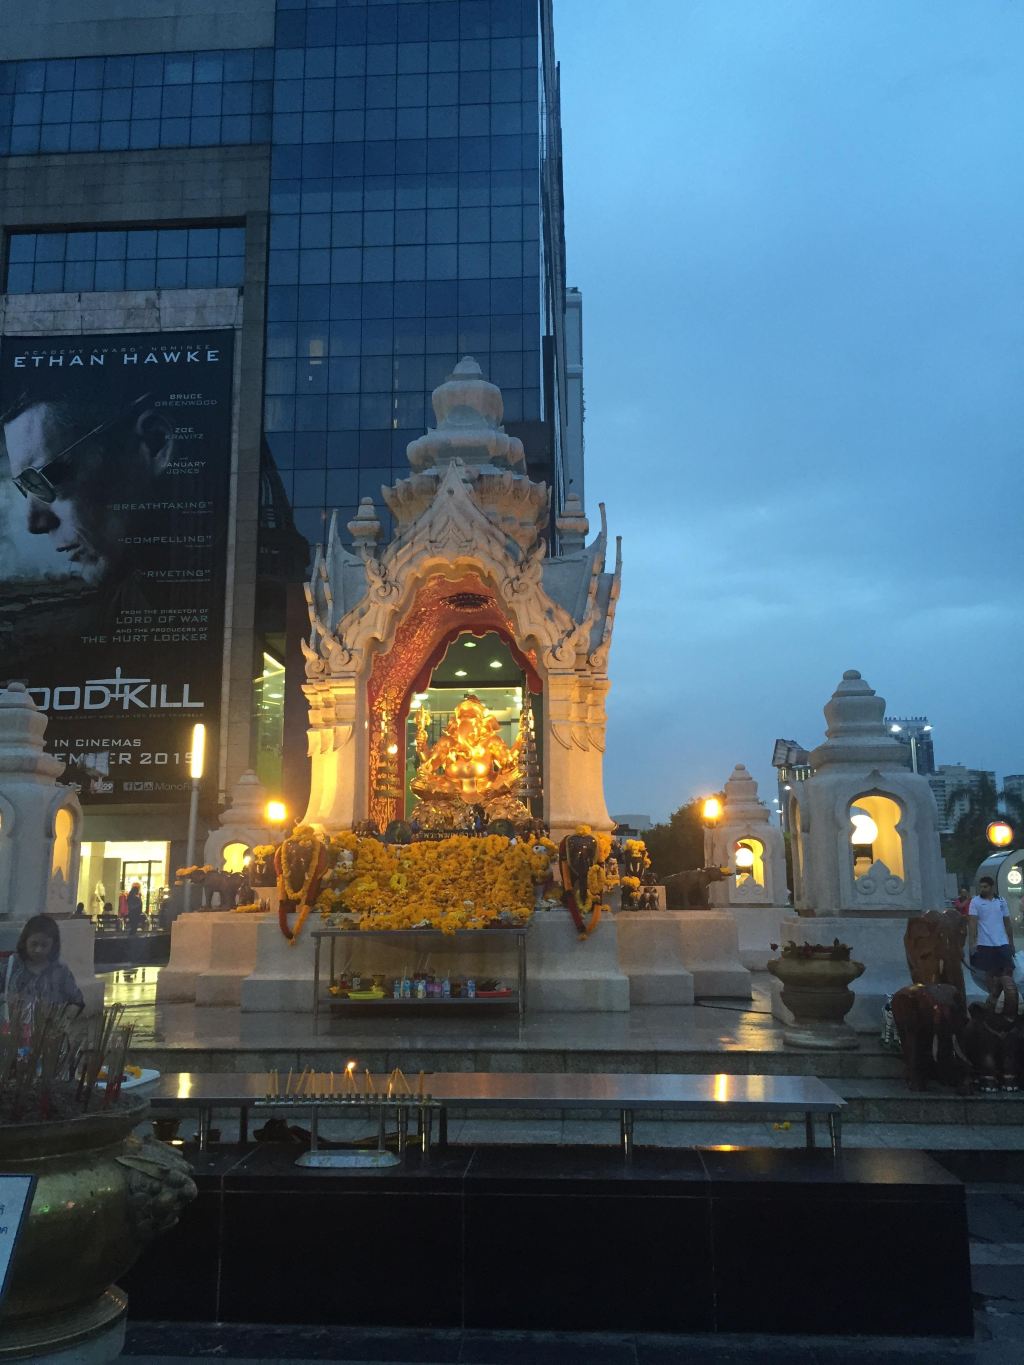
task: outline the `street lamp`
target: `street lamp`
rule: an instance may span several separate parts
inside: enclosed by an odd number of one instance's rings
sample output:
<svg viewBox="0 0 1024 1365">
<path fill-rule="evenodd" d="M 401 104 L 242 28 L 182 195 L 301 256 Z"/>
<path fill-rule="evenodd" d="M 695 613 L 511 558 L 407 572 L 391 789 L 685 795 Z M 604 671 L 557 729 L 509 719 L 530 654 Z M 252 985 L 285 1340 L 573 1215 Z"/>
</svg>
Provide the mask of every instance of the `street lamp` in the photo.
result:
<svg viewBox="0 0 1024 1365">
<path fill-rule="evenodd" d="M 1006 821 L 1001 819 L 989 823 L 986 828 L 986 838 L 993 847 L 1001 849 L 1009 847 L 1012 843 L 1014 838 L 1014 828 Z"/>
<path fill-rule="evenodd" d="M 190 868 L 195 864 L 198 815 L 199 790 L 204 768 L 206 727 L 203 723 L 196 723 L 193 728 L 190 761 L 191 790 L 186 855 L 186 863 Z M 187 913 L 191 908 L 192 881 L 190 876 L 185 883 L 183 901 L 183 909 Z"/>
<path fill-rule="evenodd" d="M 702 815 L 704 826 L 704 866 L 710 866 L 712 850 L 712 831 L 722 816 L 723 810 L 722 801 L 716 796 L 708 796 L 702 803 Z"/>
<path fill-rule="evenodd" d="M 282 827 L 287 817 L 287 809 L 283 802 L 275 799 L 267 802 L 265 809 L 265 817 L 269 825 L 280 826 Z"/>
</svg>

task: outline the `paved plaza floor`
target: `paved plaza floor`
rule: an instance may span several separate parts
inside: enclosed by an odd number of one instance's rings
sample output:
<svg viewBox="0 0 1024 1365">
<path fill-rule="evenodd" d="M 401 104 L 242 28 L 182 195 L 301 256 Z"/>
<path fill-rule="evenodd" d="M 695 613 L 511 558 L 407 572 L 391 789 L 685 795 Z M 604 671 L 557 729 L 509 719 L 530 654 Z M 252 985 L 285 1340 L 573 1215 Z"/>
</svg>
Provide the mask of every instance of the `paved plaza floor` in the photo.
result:
<svg viewBox="0 0 1024 1365">
<path fill-rule="evenodd" d="M 781 1024 L 768 1013 L 767 976 L 756 977 L 753 1000 L 709 1002 L 688 1007 L 638 1007 L 624 1013 L 534 1014 L 522 1026 L 512 1017 L 390 1017 L 379 1014 L 324 1021 L 318 1034 L 308 1014 L 246 1014 L 237 1009 L 155 1004 L 157 968 L 141 968 L 108 976 L 108 998 L 125 1004 L 135 1028 L 134 1050 L 164 1070 L 247 1071 L 306 1066 L 340 1070 L 352 1056 L 375 1071 L 401 1066 L 409 1075 L 422 1070 L 652 1071 L 781 1073 L 818 1074 L 849 1101 L 843 1127 L 846 1145 L 945 1149 L 1024 1150 L 1024 1095 L 960 1096 L 936 1089 L 923 1096 L 910 1095 L 902 1079 L 899 1057 L 882 1050 L 876 1037 L 863 1036 L 859 1050 L 847 1053 L 796 1053 L 784 1047 Z M 451 1141 L 568 1143 L 618 1141 L 616 1123 L 608 1120 L 539 1116 L 512 1121 L 452 1118 Z M 639 1120 L 637 1141 L 670 1146 L 729 1144 L 775 1146 L 801 1145 L 802 1124 Z M 353 1136 L 358 1125 L 338 1125 L 337 1137 Z"/>
</svg>

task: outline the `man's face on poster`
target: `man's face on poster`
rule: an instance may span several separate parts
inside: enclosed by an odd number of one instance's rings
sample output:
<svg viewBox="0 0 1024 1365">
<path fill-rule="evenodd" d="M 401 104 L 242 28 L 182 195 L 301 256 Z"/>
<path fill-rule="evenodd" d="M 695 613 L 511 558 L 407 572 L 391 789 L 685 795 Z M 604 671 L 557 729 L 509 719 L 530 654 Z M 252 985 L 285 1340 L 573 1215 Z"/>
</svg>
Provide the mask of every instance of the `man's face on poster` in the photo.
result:
<svg viewBox="0 0 1024 1365">
<path fill-rule="evenodd" d="M 5 422 L 4 435 L 13 481 L 24 498 L 25 527 L 30 534 L 47 536 L 53 549 L 64 559 L 67 573 L 94 587 L 117 572 L 123 553 L 124 518 L 110 506 L 145 497 L 169 460 L 173 442 L 172 431 L 162 416 L 141 400 L 109 422 L 75 422 L 66 405 L 51 400 L 29 404 Z"/>
</svg>

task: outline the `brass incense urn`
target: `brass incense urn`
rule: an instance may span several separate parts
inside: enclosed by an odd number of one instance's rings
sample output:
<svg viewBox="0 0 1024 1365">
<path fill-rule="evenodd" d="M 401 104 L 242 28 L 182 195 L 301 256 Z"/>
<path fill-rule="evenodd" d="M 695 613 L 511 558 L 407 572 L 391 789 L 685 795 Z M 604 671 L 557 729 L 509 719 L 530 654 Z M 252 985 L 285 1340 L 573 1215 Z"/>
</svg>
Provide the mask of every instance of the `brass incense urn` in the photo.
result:
<svg viewBox="0 0 1024 1365">
<path fill-rule="evenodd" d="M 197 1195 L 186 1161 L 173 1149 L 153 1139 L 133 1137 L 133 1129 L 147 1116 L 147 1102 L 125 1098 L 114 1105 L 66 1118 L 0 1124 L 0 1170 L 9 1175 L 36 1175 L 37 1181 L 33 1200 L 15 1252 L 6 1299 L 0 1312 L 0 1360 L 86 1347 L 98 1338 L 110 1339 L 112 1359 L 119 1351 L 127 1298 L 113 1283 L 131 1267 L 150 1239 L 177 1223 L 181 1209 Z"/>
</svg>

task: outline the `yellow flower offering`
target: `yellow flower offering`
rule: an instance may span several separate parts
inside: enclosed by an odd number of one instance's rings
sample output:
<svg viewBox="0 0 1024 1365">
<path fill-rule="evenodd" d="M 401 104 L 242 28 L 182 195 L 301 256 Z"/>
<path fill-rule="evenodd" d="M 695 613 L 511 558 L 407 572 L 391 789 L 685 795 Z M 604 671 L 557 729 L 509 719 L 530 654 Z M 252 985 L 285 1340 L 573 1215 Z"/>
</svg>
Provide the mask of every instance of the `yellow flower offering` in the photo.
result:
<svg viewBox="0 0 1024 1365">
<path fill-rule="evenodd" d="M 378 841 L 346 833 L 331 839 L 331 852 L 346 851 L 354 856 L 354 878 L 346 888 L 319 897 L 318 907 L 325 916 L 342 909 L 359 915 L 360 928 L 410 929 L 427 924 L 446 933 L 491 926 L 499 922 L 525 922 L 532 911 L 534 882 L 546 880 L 558 853 L 551 840 L 514 841 L 492 834 L 481 838 L 458 835 L 439 841 L 425 841 L 398 847 L 387 846 Z"/>
</svg>

